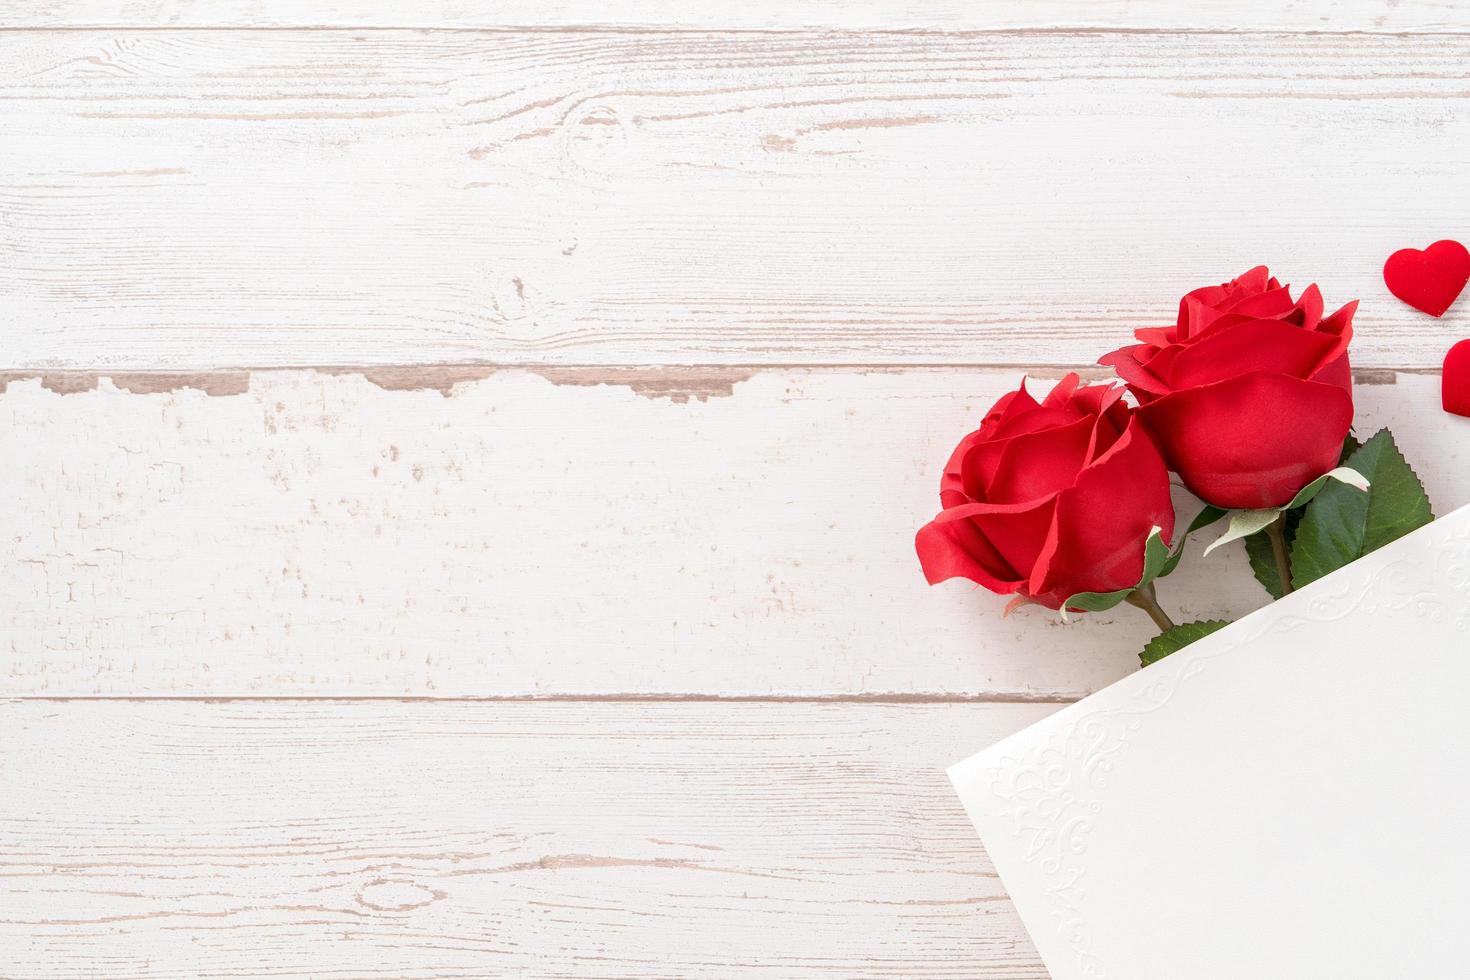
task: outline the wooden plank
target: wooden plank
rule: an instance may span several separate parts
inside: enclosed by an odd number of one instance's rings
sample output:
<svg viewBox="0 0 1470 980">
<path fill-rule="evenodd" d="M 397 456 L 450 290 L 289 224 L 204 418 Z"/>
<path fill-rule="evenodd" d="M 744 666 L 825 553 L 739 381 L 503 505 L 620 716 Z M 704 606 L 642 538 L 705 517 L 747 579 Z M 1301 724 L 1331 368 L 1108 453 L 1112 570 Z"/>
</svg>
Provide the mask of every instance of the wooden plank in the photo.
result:
<svg viewBox="0 0 1470 980">
<path fill-rule="evenodd" d="M 130 376 L 62 396 L 34 381 L 12 381 L 0 401 L 0 557 L 8 571 L 0 609 L 1 691 L 8 694 L 381 695 L 542 696 L 546 695 L 885 696 L 1075 698 L 1132 671 L 1151 624 L 1131 606 L 1068 627 L 1038 608 L 1001 618 L 1002 601 L 963 582 L 926 587 L 911 549 L 914 531 L 937 510 L 937 476 L 954 443 L 1019 375 L 1011 370 L 780 370 L 752 372 L 383 372 L 370 375 L 288 371 L 187 379 Z M 1360 432 L 1391 424 L 1441 513 L 1470 500 L 1466 423 L 1438 411 L 1436 377 L 1375 375 L 1357 385 Z M 1176 619 L 1234 617 L 1266 601 L 1237 551 L 1200 559 L 1196 554 L 1160 590 Z M 184 381 L 222 393 L 159 390 Z M 86 387 L 78 377 L 49 377 L 62 390 Z"/>
<path fill-rule="evenodd" d="M 24 31 L 0 34 L 0 89 L 6 137 L 0 144 L 0 314 L 7 367 L 170 369 L 357 363 L 645 364 L 1090 363 L 1138 326 L 1169 320 L 1182 291 L 1267 261 L 1298 286 L 1315 278 L 1333 303 L 1361 296 L 1359 366 L 1437 367 L 1457 321 L 1431 321 L 1387 296 L 1378 273 L 1389 251 L 1470 228 L 1463 148 L 1470 142 L 1470 37 L 1152 33 L 853 34 L 849 33 Z"/>
<path fill-rule="evenodd" d="M 1224 30 L 1441 31 L 1465 30 L 1470 21 L 1462 7 L 1433 0 L 1317 0 L 1289 3 L 1236 0 L 1201 7 L 1162 0 L 1131 0 L 1127 3 L 1097 3 L 1086 0 L 991 0 L 985 3 L 938 0 L 917 4 L 903 0 L 870 0 L 836 3 L 808 0 L 797 3 L 688 4 L 667 0 L 568 0 L 484 2 L 469 0 L 423 0 L 410 6 L 388 0 L 238 0 L 205 4 L 174 0 L 12 0 L 0 4 L 0 22 L 10 27 L 46 28 L 75 27 L 179 28 L 184 27 L 348 27 L 489 28 L 527 25 L 548 27 L 589 26 L 759 30 L 801 28 L 940 30 L 1002 30 L 1071 27 L 1119 29 L 1187 28 Z"/>
<path fill-rule="evenodd" d="M 296 702 L 28 702 L 0 703 L 0 956 L 6 976 L 55 978 L 302 977 L 732 978 L 911 977 L 1044 980 L 1045 974 L 942 771 L 945 765 L 1043 717 L 1053 705 L 894 706 Z"/>
</svg>

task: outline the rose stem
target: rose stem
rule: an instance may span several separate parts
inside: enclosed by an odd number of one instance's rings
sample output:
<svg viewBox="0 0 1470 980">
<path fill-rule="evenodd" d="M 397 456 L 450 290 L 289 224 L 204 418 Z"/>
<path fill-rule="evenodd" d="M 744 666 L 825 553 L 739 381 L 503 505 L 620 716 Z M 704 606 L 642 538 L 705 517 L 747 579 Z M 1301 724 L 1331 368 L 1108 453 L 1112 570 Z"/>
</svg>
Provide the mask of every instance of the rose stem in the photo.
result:
<svg viewBox="0 0 1470 980">
<path fill-rule="evenodd" d="M 1278 576 L 1281 582 L 1283 595 L 1294 591 L 1290 562 L 1284 532 L 1285 512 L 1282 512 L 1266 529 L 1274 553 Z"/>
<path fill-rule="evenodd" d="M 1161 631 L 1166 631 L 1173 628 L 1175 624 L 1159 605 L 1153 583 L 1150 583 L 1130 593 L 1126 598 L 1127 602 L 1143 610 L 1150 616 Z"/>
</svg>

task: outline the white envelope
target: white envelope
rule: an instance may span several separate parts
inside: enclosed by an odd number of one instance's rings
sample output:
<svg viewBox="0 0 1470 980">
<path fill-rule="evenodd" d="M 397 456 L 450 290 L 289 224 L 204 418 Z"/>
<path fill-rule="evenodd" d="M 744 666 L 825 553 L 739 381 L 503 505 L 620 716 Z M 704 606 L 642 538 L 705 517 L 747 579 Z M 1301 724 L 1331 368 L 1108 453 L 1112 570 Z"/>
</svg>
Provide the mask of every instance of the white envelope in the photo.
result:
<svg viewBox="0 0 1470 980">
<path fill-rule="evenodd" d="M 1468 506 L 1365 557 L 951 768 L 949 774 L 1054 980 L 1375 980 L 1470 977 L 1470 511 Z"/>
</svg>

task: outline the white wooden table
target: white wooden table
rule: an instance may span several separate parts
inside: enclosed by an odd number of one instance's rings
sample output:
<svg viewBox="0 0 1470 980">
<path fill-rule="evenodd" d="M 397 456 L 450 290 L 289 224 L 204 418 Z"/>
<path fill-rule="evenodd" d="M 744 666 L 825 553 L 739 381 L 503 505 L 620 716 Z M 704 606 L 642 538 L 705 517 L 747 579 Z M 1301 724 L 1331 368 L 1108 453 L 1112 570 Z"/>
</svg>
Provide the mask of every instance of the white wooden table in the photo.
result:
<svg viewBox="0 0 1470 980">
<path fill-rule="evenodd" d="M 769 2 L 353 0 L 0 0 L 0 696 L 0 977 L 1042 978 L 1046 975 L 944 778 L 943 766 L 1132 670 L 1149 623 L 1129 608 L 1071 627 L 956 583 L 927 589 L 912 554 L 912 533 L 935 510 L 937 472 L 953 443 L 1024 370 L 1044 384 L 1170 317 L 1180 292 L 1266 261 L 1297 286 L 1317 280 L 1332 305 L 1362 296 L 1355 353 L 1360 431 L 1391 423 L 1442 512 L 1470 500 L 1470 429 L 1437 411 L 1437 365 L 1470 313 L 1430 321 L 1387 297 L 1378 270 L 1392 249 L 1470 233 L 1470 9 L 1433 0 L 1087 4 L 1076 0 Z M 1237 615 L 1265 601 L 1237 551 L 1187 563 L 1162 591 L 1179 618 Z"/>
</svg>

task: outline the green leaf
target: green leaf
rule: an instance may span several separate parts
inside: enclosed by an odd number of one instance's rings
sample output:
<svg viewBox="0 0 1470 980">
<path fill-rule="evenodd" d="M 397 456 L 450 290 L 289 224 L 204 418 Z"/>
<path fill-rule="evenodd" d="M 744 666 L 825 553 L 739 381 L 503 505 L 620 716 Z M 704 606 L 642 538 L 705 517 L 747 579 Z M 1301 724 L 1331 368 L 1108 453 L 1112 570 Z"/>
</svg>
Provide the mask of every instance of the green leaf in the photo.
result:
<svg viewBox="0 0 1470 980">
<path fill-rule="evenodd" d="M 1293 583 L 1297 588 L 1317 579 L 1433 520 L 1430 503 L 1419 479 L 1400 452 L 1389 430 L 1382 429 L 1351 454 L 1347 464 L 1371 483 L 1366 495 L 1339 483 L 1324 488 L 1308 506 L 1300 522 L 1292 548 Z"/>
<path fill-rule="evenodd" d="M 1270 538 L 1264 531 L 1247 537 L 1244 542 L 1250 566 L 1255 577 L 1273 598 L 1279 599 L 1285 594 L 1278 571 L 1273 547 Z M 1287 531 L 1288 549 L 1297 519 L 1297 514 L 1289 514 L 1288 519 Z"/>
<path fill-rule="evenodd" d="M 1256 579 L 1274 599 L 1280 599 L 1285 593 L 1280 578 L 1271 539 L 1265 532 L 1259 532 L 1244 539 L 1249 564 Z M 1301 499 L 1309 489 L 1313 497 L 1327 481 L 1323 478 L 1308 485 L 1290 504 L 1284 520 L 1284 538 L 1289 553 L 1303 512 L 1298 504 L 1310 501 Z M 1352 434 L 1346 437 L 1340 456 L 1340 465 L 1362 445 Z"/>
<path fill-rule="evenodd" d="M 1143 667 L 1152 664 L 1202 638 L 1211 634 L 1229 624 L 1225 620 L 1207 620 L 1179 624 L 1159 634 L 1146 645 L 1139 656 Z"/>
<path fill-rule="evenodd" d="M 1282 598 L 1284 592 L 1278 571 L 1273 548 L 1269 536 L 1262 532 L 1247 537 L 1244 542 L 1251 570 L 1258 581 L 1274 599 Z"/>
</svg>

